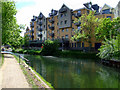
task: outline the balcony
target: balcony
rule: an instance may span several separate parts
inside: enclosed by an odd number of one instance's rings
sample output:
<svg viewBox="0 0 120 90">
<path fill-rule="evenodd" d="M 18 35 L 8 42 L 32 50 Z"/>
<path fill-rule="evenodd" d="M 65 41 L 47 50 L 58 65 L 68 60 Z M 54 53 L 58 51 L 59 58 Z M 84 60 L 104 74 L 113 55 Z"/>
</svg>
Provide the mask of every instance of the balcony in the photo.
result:
<svg viewBox="0 0 120 90">
<path fill-rule="evenodd" d="M 35 21 L 37 19 L 31 19 L 31 21 Z"/>
<path fill-rule="evenodd" d="M 67 8 L 63 8 L 58 11 L 61 13 L 67 12 Z"/>
<path fill-rule="evenodd" d="M 38 22 L 39 25 L 43 25 L 42 24 L 41 20 L 40 22 Z"/>
<path fill-rule="evenodd" d="M 81 22 L 77 22 L 73 24 L 77 25 L 75 26 L 80 26 Z"/>
<path fill-rule="evenodd" d="M 31 30 L 31 33 L 34 33 L 34 30 Z"/>
<path fill-rule="evenodd" d="M 76 18 L 81 17 L 81 13 L 75 13 L 74 15 Z"/>
<path fill-rule="evenodd" d="M 30 24 L 30 27 L 34 27 L 34 24 Z"/>
<path fill-rule="evenodd" d="M 37 35 L 39 36 L 37 37 L 42 37 L 42 33 L 41 33 Z"/>
<path fill-rule="evenodd" d="M 49 26 L 49 29 L 54 30 L 54 26 Z"/>
<path fill-rule="evenodd" d="M 52 33 L 48 34 L 52 37 L 54 37 L 54 33 Z"/>
<path fill-rule="evenodd" d="M 37 17 L 39 18 L 37 19 L 42 19 L 43 17 L 43 15 L 41 15 Z"/>
<path fill-rule="evenodd" d="M 52 20 L 49 19 L 49 21 L 50 23 L 54 23 L 54 19 L 50 19 Z"/>
<path fill-rule="evenodd" d="M 49 13 L 50 18 L 51 16 L 55 16 L 54 15 L 53 13 Z"/>
<path fill-rule="evenodd" d="M 38 28 L 38 31 L 42 31 L 42 28 Z"/>
</svg>

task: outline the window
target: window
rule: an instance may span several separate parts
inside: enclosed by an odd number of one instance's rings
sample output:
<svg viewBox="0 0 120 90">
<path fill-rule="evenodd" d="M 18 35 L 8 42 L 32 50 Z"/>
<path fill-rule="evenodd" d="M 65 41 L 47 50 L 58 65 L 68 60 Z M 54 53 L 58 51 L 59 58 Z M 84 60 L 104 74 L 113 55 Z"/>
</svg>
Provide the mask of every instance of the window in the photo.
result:
<svg viewBox="0 0 120 90">
<path fill-rule="evenodd" d="M 108 16 L 106 17 L 111 19 L 111 16 Z"/>
<path fill-rule="evenodd" d="M 107 10 L 103 10 L 102 13 L 103 14 L 109 14 L 110 10 L 111 9 L 105 9 Z"/>
<path fill-rule="evenodd" d="M 77 43 L 77 47 L 81 47 L 81 43 Z"/>
<path fill-rule="evenodd" d="M 59 34 L 59 30 L 57 30 L 58 35 Z"/>
<path fill-rule="evenodd" d="M 64 21 L 61 21 L 61 26 L 63 22 Z"/>
<path fill-rule="evenodd" d="M 72 42 L 72 46 L 73 48 L 73 44 Z"/>
<path fill-rule="evenodd" d="M 72 28 L 72 31 L 74 31 L 74 28 Z"/>
<path fill-rule="evenodd" d="M 68 39 L 68 35 L 65 35 L 65 38 Z"/>
<path fill-rule="evenodd" d="M 64 16 L 67 16 L 67 13 L 64 13 Z"/>
<path fill-rule="evenodd" d="M 64 32 L 64 29 L 61 31 Z"/>
<path fill-rule="evenodd" d="M 56 24 L 59 25 L 59 23 Z"/>
<path fill-rule="evenodd" d="M 68 29 L 66 29 L 66 32 L 68 32 Z"/>
<path fill-rule="evenodd" d="M 67 20 L 66 19 L 64 23 L 67 24 Z"/>
<path fill-rule="evenodd" d="M 87 10 L 87 14 L 89 14 L 89 10 Z"/>
<path fill-rule="evenodd" d="M 45 24 L 44 27 L 45 29 Z"/>
<path fill-rule="evenodd" d="M 54 30 L 52 30 L 52 33 L 54 33 Z"/>
<path fill-rule="evenodd" d="M 44 21 L 45 23 L 45 18 Z"/>
<path fill-rule="evenodd" d="M 44 33 L 45 35 L 45 30 Z"/>
<path fill-rule="evenodd" d="M 84 47 L 84 43 L 82 43 L 82 47 Z"/>
<path fill-rule="evenodd" d="M 64 39 L 64 36 L 62 36 L 62 39 Z"/>
<path fill-rule="evenodd" d="M 61 14 L 61 17 L 63 17 L 63 14 Z"/>
<path fill-rule="evenodd" d="M 81 11 L 78 11 L 78 13 L 81 13 Z"/>
<path fill-rule="evenodd" d="M 71 35 L 72 37 L 74 36 L 72 35 Z"/>
<path fill-rule="evenodd" d="M 75 42 L 75 46 L 76 48 L 76 44 Z"/>
</svg>

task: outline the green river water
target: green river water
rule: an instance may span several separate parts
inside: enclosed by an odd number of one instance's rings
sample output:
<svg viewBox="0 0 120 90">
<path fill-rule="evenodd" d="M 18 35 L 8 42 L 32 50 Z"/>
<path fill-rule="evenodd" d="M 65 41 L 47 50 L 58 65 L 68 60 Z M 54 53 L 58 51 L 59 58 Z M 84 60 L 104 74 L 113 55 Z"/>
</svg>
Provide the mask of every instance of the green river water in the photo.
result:
<svg viewBox="0 0 120 90">
<path fill-rule="evenodd" d="M 61 58 L 49 56 L 45 56 L 31 55 L 24 55 L 25 58 L 29 59 L 31 63 L 29 64 L 47 81 L 52 84 L 53 87 L 58 88 L 120 88 L 120 69 L 111 68 L 98 63 L 98 60 L 86 59 L 81 59 L 65 58 Z"/>
</svg>

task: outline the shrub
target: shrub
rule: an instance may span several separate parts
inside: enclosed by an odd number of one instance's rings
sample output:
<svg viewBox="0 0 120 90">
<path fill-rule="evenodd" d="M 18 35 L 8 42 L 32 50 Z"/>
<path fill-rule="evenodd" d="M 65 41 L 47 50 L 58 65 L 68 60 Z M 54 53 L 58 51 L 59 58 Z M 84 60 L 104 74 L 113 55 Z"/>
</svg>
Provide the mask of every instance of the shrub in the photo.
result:
<svg viewBox="0 0 120 90">
<path fill-rule="evenodd" d="M 58 48 L 59 46 L 58 41 L 56 41 L 46 40 L 44 44 L 43 45 L 42 51 L 41 54 L 44 55 L 53 55 L 57 53 L 58 53 Z"/>
</svg>

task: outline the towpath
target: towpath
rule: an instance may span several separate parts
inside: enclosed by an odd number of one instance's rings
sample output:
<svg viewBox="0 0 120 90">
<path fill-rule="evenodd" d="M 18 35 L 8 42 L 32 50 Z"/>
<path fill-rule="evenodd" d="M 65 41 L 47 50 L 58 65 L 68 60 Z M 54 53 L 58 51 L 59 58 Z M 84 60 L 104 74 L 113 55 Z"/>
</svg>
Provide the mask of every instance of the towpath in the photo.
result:
<svg viewBox="0 0 120 90">
<path fill-rule="evenodd" d="M 10 54 L 4 54 L 4 63 L 2 67 L 0 68 L 0 90 L 1 90 L 1 88 L 30 88 L 28 83 L 27 82 L 27 81 L 19 65 L 19 64 L 14 57 L 15 56 L 13 56 Z"/>
</svg>

